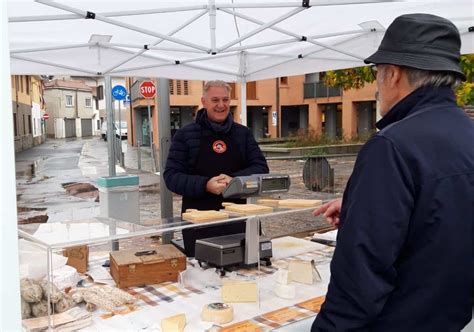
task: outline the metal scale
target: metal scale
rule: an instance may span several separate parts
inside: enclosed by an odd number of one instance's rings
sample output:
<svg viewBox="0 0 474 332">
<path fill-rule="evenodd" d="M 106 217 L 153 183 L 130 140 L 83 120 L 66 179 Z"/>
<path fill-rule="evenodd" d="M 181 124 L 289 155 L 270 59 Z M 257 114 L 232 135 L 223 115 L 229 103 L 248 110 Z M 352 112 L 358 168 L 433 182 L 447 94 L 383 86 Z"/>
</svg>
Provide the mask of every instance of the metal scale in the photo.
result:
<svg viewBox="0 0 474 332">
<path fill-rule="evenodd" d="M 260 260 L 267 266 L 271 264 L 270 259 L 272 256 L 272 245 L 270 240 L 261 234 L 260 219 L 256 217 L 245 218 L 245 233 L 238 233 L 214 237 L 199 239 L 196 240 L 195 249 L 195 258 L 200 264 L 205 263 L 220 269 L 221 275 L 225 275 L 225 269 L 234 266 L 257 266 Z M 248 176 L 234 177 L 228 185 L 222 194 L 224 198 L 247 198 L 287 192 L 290 186 L 290 179 L 288 175 L 266 174 L 257 174 Z M 221 225 L 225 228 L 225 223 Z"/>
</svg>

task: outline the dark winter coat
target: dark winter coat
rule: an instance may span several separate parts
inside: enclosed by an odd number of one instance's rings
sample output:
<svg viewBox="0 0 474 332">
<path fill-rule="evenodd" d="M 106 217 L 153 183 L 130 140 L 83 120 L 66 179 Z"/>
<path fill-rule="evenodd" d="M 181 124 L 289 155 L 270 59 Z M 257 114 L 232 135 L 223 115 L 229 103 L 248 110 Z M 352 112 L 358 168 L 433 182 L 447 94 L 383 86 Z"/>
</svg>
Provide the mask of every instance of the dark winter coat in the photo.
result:
<svg viewBox="0 0 474 332">
<path fill-rule="evenodd" d="M 472 306 L 470 299 L 474 273 L 474 123 L 455 103 L 455 97 L 450 87 L 418 89 L 398 103 L 377 125 L 381 131 L 368 141 L 359 154 L 355 167 L 344 194 L 337 245 L 331 265 L 331 277 L 326 300 L 313 325 L 312 331 L 359 331 L 408 332 L 459 331 L 471 320 Z"/>
<path fill-rule="evenodd" d="M 246 167 L 233 174 L 226 174 L 232 177 L 239 176 L 268 173 L 269 171 L 267 163 L 257 143 L 248 128 L 233 121 L 231 114 L 223 125 L 215 124 L 208 120 L 206 110 L 199 110 L 194 123 L 188 125 L 177 131 L 173 138 L 165 168 L 164 177 L 166 185 L 171 191 L 180 195 L 196 198 L 204 197 L 206 192 L 206 183 L 210 178 L 193 173 L 200 146 L 200 142 L 202 135 L 214 135 L 217 137 L 224 135 L 231 138 L 232 142 L 237 146 L 242 156 L 245 161 Z"/>
</svg>

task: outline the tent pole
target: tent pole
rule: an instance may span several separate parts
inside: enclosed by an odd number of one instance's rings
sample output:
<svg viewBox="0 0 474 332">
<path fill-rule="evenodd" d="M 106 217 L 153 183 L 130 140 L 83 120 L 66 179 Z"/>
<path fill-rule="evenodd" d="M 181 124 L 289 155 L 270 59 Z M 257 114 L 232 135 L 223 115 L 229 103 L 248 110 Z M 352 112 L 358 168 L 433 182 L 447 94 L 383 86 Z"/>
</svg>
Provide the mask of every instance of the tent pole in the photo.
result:
<svg viewBox="0 0 474 332">
<path fill-rule="evenodd" d="M 115 138 L 114 117 L 114 113 L 112 95 L 111 77 L 109 75 L 105 75 L 104 78 L 105 87 L 104 88 L 104 92 L 106 100 L 107 126 L 107 138 L 108 154 L 109 176 L 116 176 L 115 161 L 115 143 L 114 145 Z"/>
<path fill-rule="evenodd" d="M 204 9 L 207 7 L 204 5 L 196 5 L 194 6 L 188 6 L 168 8 L 161 8 L 141 10 L 120 11 L 110 12 L 106 12 L 98 13 L 102 16 L 107 17 L 115 17 L 132 16 L 148 14 L 155 14 L 177 12 L 190 11 Z M 60 15 L 47 15 L 27 16 L 23 16 L 11 17 L 8 22 L 30 22 L 45 21 L 64 20 L 83 19 L 84 17 L 78 14 L 64 14 Z"/>
<path fill-rule="evenodd" d="M 105 73 L 107 73 L 124 64 L 130 61 L 144 53 L 149 49 L 159 44 L 165 40 L 163 39 L 159 39 L 159 40 L 147 46 L 147 49 L 142 48 L 145 46 L 141 45 L 141 50 L 137 52 L 130 57 L 120 62 L 115 64 L 111 67 L 106 70 Z M 171 36 L 178 32 L 192 23 L 202 16 L 206 13 L 207 13 L 207 9 L 199 13 L 169 33 L 169 36 Z M 124 47 L 128 47 L 130 46 L 124 45 L 122 46 Z M 121 46 L 119 45 L 114 45 L 117 46 Z M 200 51 L 203 52 L 205 51 Z"/>
<path fill-rule="evenodd" d="M 241 124 L 245 126 L 247 126 L 247 105 L 246 86 L 246 79 L 244 78 L 242 78 L 240 86 L 240 92 L 241 112 Z"/>
<path fill-rule="evenodd" d="M 171 144 L 170 113 L 169 82 L 169 80 L 165 78 L 158 78 L 158 91 L 157 95 L 158 101 L 158 121 L 160 144 L 159 148 L 160 158 L 159 162 L 160 164 L 160 195 L 161 217 L 163 219 L 173 218 L 173 208 L 172 193 L 166 186 L 163 175 L 169 150 Z M 170 243 L 173 233 L 171 232 L 167 232 L 162 234 L 162 243 Z"/>
<path fill-rule="evenodd" d="M 14 145 L 13 120 L 10 68 L 9 51 L 9 43 L 5 42 L 2 48 L 2 75 L 1 102 L 3 112 L 2 116 L 1 127 L 2 143 L 0 146 L 0 157 L 2 161 L 0 164 L 0 176 L 3 189 L 1 193 L 0 206 L 2 213 L 2 223 L 0 244 L 1 248 L 1 260 L 3 268 L 9 271 L 1 274 L 0 281 L 1 304 L 0 325 L 0 330 L 5 331 L 21 331 L 21 317 L 19 279 L 19 269 L 17 211 L 15 163 Z M 8 41 L 7 2 L 1 2 L 2 22 L 2 41 Z"/>
<path fill-rule="evenodd" d="M 180 39 L 168 36 L 151 30 L 140 28 L 130 24 L 125 23 L 115 19 L 108 18 L 99 14 L 95 14 L 95 20 L 96 20 L 127 29 L 138 32 L 148 35 L 167 40 L 171 42 L 191 47 L 192 48 L 199 49 L 205 51 L 209 51 L 206 47 L 185 41 Z M 84 10 L 79 9 L 56 2 L 52 2 L 48 0 L 37 0 L 37 2 L 56 8 L 71 12 L 86 17 L 88 13 Z"/>
<path fill-rule="evenodd" d="M 242 41 L 251 37 L 260 32 L 273 26 L 274 25 L 279 23 L 293 16 L 306 9 L 306 8 L 302 7 L 298 7 L 287 13 L 271 21 L 261 25 L 260 27 L 234 40 L 230 42 L 218 49 L 218 53 Z"/>
<path fill-rule="evenodd" d="M 216 49 L 216 13 L 215 0 L 209 0 L 208 11 L 209 9 L 209 18 L 210 38 L 210 44 L 211 54 L 215 54 L 217 50 Z"/>
</svg>

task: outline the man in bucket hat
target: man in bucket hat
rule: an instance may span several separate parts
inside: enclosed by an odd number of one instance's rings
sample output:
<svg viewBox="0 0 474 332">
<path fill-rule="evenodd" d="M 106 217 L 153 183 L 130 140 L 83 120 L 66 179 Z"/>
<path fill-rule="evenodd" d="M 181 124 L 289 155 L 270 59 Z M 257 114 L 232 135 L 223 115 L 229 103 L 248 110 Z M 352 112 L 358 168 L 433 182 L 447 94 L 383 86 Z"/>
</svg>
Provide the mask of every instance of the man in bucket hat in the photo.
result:
<svg viewBox="0 0 474 332">
<path fill-rule="evenodd" d="M 474 274 L 474 123 L 456 104 L 453 88 L 465 77 L 459 67 L 460 45 L 459 32 L 451 22 L 441 17 L 424 14 L 411 14 L 398 17 L 388 28 L 378 50 L 364 61 L 376 64 L 378 97 L 382 119 L 376 124 L 380 131 L 369 140 L 360 152 L 342 200 L 331 201 L 315 211 L 315 215 L 323 214 L 328 221 L 339 226 L 337 244 L 331 264 L 331 277 L 326 299 L 312 326 L 312 331 L 459 331 L 471 320 L 472 312 L 471 294 Z"/>
</svg>

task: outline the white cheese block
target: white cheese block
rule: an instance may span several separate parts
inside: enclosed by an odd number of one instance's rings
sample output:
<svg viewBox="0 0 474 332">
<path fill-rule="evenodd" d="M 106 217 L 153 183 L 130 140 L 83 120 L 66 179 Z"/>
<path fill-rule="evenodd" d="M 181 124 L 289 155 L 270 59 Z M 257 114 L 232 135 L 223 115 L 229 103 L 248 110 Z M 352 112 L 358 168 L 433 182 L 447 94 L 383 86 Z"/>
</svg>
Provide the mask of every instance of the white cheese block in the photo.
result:
<svg viewBox="0 0 474 332">
<path fill-rule="evenodd" d="M 161 330 L 164 332 L 183 332 L 186 324 L 186 318 L 185 314 L 181 314 L 169 317 L 168 317 L 162 320 L 161 321 Z"/>
<path fill-rule="evenodd" d="M 295 297 L 296 289 L 295 285 L 287 285 L 276 283 L 274 290 L 275 294 L 279 297 L 286 299 L 294 299 Z"/>
<path fill-rule="evenodd" d="M 212 322 L 219 324 L 225 324 L 233 320 L 233 309 L 231 305 L 223 303 L 212 303 L 204 306 L 201 315 L 202 320 Z"/>
<path fill-rule="evenodd" d="M 291 275 L 288 269 L 279 269 L 277 270 L 276 275 L 276 281 L 278 284 L 287 285 L 291 282 Z"/>
<path fill-rule="evenodd" d="M 223 284 L 221 291 L 222 301 L 227 303 L 240 302 L 257 302 L 258 296 L 258 290 L 256 282 L 240 281 L 228 281 Z"/>
<path fill-rule="evenodd" d="M 305 284 L 309 284 L 309 285 L 313 284 L 313 266 L 311 261 L 303 260 L 290 260 L 288 268 L 291 276 L 292 281 L 294 281 Z"/>
</svg>

